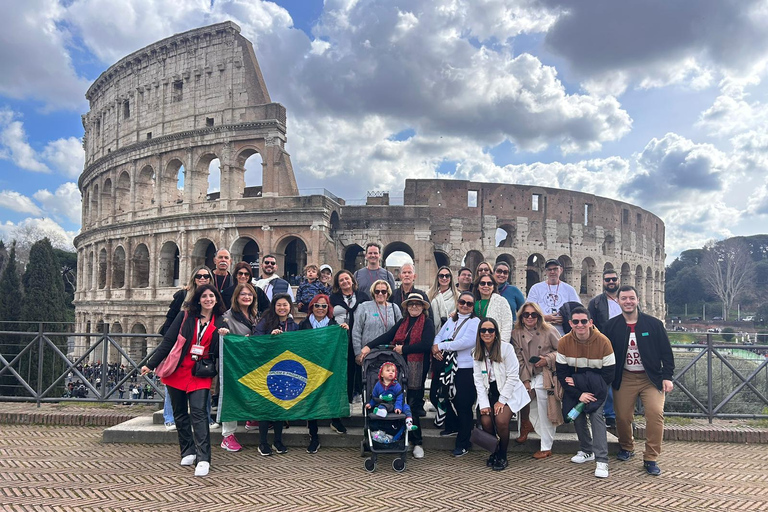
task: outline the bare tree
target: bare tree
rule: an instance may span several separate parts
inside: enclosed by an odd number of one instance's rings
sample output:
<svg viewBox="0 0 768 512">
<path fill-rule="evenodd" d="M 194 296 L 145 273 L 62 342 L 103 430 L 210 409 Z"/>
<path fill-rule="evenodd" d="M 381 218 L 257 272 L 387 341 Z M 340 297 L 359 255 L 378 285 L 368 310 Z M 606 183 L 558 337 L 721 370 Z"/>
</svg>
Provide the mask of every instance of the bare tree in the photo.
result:
<svg viewBox="0 0 768 512">
<path fill-rule="evenodd" d="M 735 300 L 748 289 L 753 280 L 754 264 L 748 246 L 740 239 L 733 238 L 715 242 L 709 242 L 705 247 L 701 265 L 703 278 L 722 302 L 723 310 L 723 318 L 727 320 Z"/>
</svg>

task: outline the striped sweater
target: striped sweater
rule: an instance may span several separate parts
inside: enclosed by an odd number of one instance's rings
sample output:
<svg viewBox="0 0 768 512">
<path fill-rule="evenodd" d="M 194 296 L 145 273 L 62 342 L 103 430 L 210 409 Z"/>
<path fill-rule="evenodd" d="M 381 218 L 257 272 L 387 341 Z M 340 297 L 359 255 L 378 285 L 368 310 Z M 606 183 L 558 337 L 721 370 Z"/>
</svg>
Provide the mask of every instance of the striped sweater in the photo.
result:
<svg viewBox="0 0 768 512">
<path fill-rule="evenodd" d="M 577 373 L 588 371 L 599 373 L 608 386 L 614 379 L 615 366 L 616 362 L 612 346 L 608 338 L 601 333 L 596 328 L 592 328 L 589 339 L 585 341 L 578 340 L 573 331 L 562 337 L 558 342 L 556 359 L 557 375 L 565 392 L 576 394 L 583 392 L 565 384 L 565 378 L 570 377 Z"/>
</svg>

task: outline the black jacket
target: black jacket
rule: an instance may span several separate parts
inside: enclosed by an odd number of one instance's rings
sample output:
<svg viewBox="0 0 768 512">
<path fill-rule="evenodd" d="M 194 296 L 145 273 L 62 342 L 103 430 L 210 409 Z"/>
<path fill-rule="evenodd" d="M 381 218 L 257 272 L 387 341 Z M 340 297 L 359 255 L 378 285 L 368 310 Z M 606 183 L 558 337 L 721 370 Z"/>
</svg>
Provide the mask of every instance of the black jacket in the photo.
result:
<svg viewBox="0 0 768 512">
<path fill-rule="evenodd" d="M 183 303 L 188 290 L 182 289 L 173 294 L 173 299 L 169 307 L 169 309 L 166 315 L 166 319 L 159 331 L 159 334 L 164 335 L 167 331 L 182 309 Z"/>
<path fill-rule="evenodd" d="M 258 287 L 254 286 L 256 293 L 255 299 L 257 302 L 257 309 L 260 316 L 270 308 L 270 301 L 263 290 Z M 233 294 L 235 289 L 239 283 L 236 283 L 220 292 L 226 309 L 230 309 Z"/>
<path fill-rule="evenodd" d="M 609 319 L 609 308 L 608 299 L 605 292 L 594 297 L 589 303 L 588 310 L 595 326 L 602 332 Z"/>
<path fill-rule="evenodd" d="M 574 386 L 567 385 L 564 378 L 560 379 L 563 392 L 562 408 L 564 417 L 568 414 L 569 411 L 579 403 L 579 399 L 582 393 L 588 392 L 593 394 L 597 401 L 585 404 L 584 413 L 593 413 L 601 407 L 607 396 L 609 385 L 601 374 L 600 370 L 589 370 L 569 375 L 574 381 Z M 558 364 L 558 379 L 561 374 Z"/>
<path fill-rule="evenodd" d="M 393 293 L 390 302 L 399 306 L 404 317 L 408 316 L 408 311 L 402 308 L 402 302 L 408 298 L 403 296 L 403 292 L 402 287 L 398 287 Z M 419 289 L 413 287 L 409 293 L 416 293 L 420 295 L 425 302 L 431 303 L 426 293 Z M 429 318 L 434 321 L 434 315 L 431 307 L 426 310 Z"/>
<path fill-rule="evenodd" d="M 657 389 L 662 390 L 662 380 L 672 380 L 675 367 L 674 357 L 666 330 L 662 322 L 656 318 L 638 311 L 638 319 L 635 329 L 638 348 L 643 365 L 649 379 Z M 616 375 L 612 385 L 616 389 L 620 388 L 627 352 L 630 332 L 623 315 L 618 315 L 607 322 L 602 333 L 610 339 L 616 358 Z"/>
<path fill-rule="evenodd" d="M 180 332 L 186 340 L 177 368 L 181 363 L 189 351 L 191 346 L 195 340 L 195 331 L 197 318 L 189 314 L 183 324 L 184 316 L 184 312 L 180 312 L 175 319 L 166 332 L 162 341 L 153 355 L 145 366 L 153 370 L 166 358 L 173 348 Z M 216 328 L 213 334 L 209 348 L 209 358 L 214 359 L 218 359 L 219 349 L 219 339 L 218 328 L 227 326 L 222 316 L 214 316 L 213 324 Z"/>
</svg>

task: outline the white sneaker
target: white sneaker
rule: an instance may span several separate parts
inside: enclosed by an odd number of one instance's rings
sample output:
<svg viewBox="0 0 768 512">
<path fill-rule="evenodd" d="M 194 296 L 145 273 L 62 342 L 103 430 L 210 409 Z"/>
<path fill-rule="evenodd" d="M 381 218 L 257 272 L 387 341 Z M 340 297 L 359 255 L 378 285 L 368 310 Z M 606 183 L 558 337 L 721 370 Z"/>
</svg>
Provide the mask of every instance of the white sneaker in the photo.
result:
<svg viewBox="0 0 768 512">
<path fill-rule="evenodd" d="M 207 476 L 209 472 L 210 467 L 210 463 L 208 462 L 202 461 L 197 464 L 195 471 L 195 476 Z"/>
<path fill-rule="evenodd" d="M 175 423 L 170 422 L 166 422 L 165 425 L 166 430 L 169 431 L 175 431 L 176 429 Z"/>
<path fill-rule="evenodd" d="M 421 445 L 415 445 L 413 448 L 413 457 L 416 459 L 420 459 L 424 458 L 424 451 Z"/>
<path fill-rule="evenodd" d="M 576 455 L 571 458 L 571 462 L 579 464 L 595 460 L 595 455 L 592 453 L 588 454 L 582 451 L 578 451 Z"/>
<path fill-rule="evenodd" d="M 191 454 L 193 455 L 188 455 L 182 458 L 181 461 L 180 465 L 183 466 L 191 466 L 195 464 L 196 456 L 195 454 Z"/>
<path fill-rule="evenodd" d="M 214 430 L 220 428 L 220 424 L 214 421 L 209 423 L 209 430 Z"/>
<path fill-rule="evenodd" d="M 608 463 L 606 462 L 597 462 L 595 471 L 594 476 L 600 478 L 606 478 L 609 476 Z"/>
</svg>

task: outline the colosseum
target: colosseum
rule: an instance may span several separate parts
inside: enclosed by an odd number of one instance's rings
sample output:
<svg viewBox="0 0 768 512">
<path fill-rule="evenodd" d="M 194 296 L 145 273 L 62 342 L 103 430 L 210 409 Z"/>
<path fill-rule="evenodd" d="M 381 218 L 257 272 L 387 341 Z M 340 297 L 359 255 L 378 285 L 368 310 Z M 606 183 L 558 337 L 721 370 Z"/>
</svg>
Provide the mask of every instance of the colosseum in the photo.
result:
<svg viewBox="0 0 768 512">
<path fill-rule="evenodd" d="M 235 261 L 259 262 L 259 255 L 276 254 L 280 271 L 287 275 L 299 274 L 306 262 L 329 263 L 334 268 L 358 269 L 366 240 L 381 241 L 385 261 L 394 254 L 414 260 L 418 286 L 427 289 L 440 265 L 474 267 L 481 261 L 507 261 L 513 270 L 510 281 L 524 291 L 543 278 L 543 262 L 556 257 L 564 264 L 563 276 L 586 300 L 601 291 L 601 271 L 606 268 L 619 269 L 623 282 L 637 286 L 645 310 L 659 316 L 664 313 L 664 223 L 652 213 L 627 203 L 583 193 L 542 187 L 439 179 L 406 180 L 402 205 L 390 204 L 388 192 L 369 193 L 365 204 L 353 205 L 323 189 L 300 193 L 286 146 L 286 109 L 270 98 L 252 46 L 235 23 L 225 22 L 174 35 L 128 55 L 102 73 L 86 92 L 91 110 L 83 116 L 85 165 L 78 182 L 82 195 L 82 233 L 74 240 L 78 255 L 78 280 L 75 300 L 77 332 L 145 333 L 158 332 L 174 292 L 185 283 L 193 267 L 206 262 L 209 266 L 217 248 L 229 248 Z M 141 357 L 157 343 L 137 336 L 126 347 L 133 357 Z M 261 185 L 247 184 L 261 177 Z M 108 358 L 117 362 L 116 350 Z"/>
</svg>

